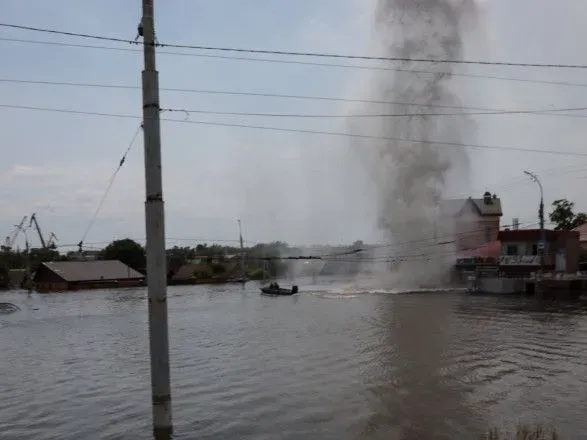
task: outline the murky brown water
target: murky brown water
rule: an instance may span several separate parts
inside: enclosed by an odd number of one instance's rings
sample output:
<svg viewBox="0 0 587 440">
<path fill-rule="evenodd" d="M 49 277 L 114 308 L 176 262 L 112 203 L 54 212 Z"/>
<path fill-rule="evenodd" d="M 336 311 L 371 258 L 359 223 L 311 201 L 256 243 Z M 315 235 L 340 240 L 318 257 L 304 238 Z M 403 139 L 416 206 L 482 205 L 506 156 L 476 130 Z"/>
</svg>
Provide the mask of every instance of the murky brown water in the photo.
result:
<svg viewBox="0 0 587 440">
<path fill-rule="evenodd" d="M 259 295 L 254 283 L 246 286 L 171 288 L 169 299 L 172 355 L 173 405 L 177 439 L 473 439 L 488 426 L 512 427 L 520 420 L 555 425 L 566 438 L 582 438 L 587 429 L 587 307 L 576 305 L 546 308 L 516 299 L 472 297 L 448 293 L 394 295 L 383 293 L 354 293 L 332 284 L 292 297 L 273 298 Z M 2 440 L 85 439 L 148 439 L 151 434 L 146 300 L 142 291 L 126 291 L 46 295 L 0 294 L 1 301 L 13 301 L 23 310 L 0 318 L 0 434 Z"/>
</svg>

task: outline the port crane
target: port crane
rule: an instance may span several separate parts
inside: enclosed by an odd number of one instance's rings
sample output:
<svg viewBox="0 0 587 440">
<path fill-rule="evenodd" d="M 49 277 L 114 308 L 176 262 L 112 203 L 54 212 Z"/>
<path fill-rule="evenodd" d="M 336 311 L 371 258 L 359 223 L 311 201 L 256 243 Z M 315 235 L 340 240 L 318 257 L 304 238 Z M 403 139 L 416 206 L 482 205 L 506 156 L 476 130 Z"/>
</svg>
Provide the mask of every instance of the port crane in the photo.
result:
<svg viewBox="0 0 587 440">
<path fill-rule="evenodd" d="M 31 227 L 34 225 L 40 240 L 43 249 L 53 249 L 56 247 L 55 242 L 57 241 L 57 237 L 54 233 L 50 233 L 49 239 L 47 240 L 44 238 L 40 227 L 37 218 L 36 213 L 33 213 L 30 218 L 29 227 Z"/>
<path fill-rule="evenodd" d="M 19 233 L 21 232 L 26 221 L 28 217 L 27 216 L 23 216 L 20 223 L 17 225 L 15 225 L 15 228 L 11 235 L 10 235 L 5 238 L 5 242 L 2 246 L 2 250 L 6 252 L 9 252 L 12 248 L 17 238 Z"/>
</svg>

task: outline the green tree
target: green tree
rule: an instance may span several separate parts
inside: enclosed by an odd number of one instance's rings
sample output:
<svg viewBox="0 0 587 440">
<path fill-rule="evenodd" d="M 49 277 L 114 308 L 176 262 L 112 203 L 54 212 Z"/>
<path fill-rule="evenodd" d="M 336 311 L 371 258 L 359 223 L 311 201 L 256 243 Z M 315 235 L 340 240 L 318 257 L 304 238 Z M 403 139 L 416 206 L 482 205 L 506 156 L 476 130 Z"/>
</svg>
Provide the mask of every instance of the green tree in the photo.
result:
<svg viewBox="0 0 587 440">
<path fill-rule="evenodd" d="M 119 260 L 137 271 L 144 273 L 146 266 L 146 253 L 144 248 L 138 243 L 130 239 L 124 239 L 120 240 L 116 240 L 111 243 L 105 248 L 104 248 L 100 254 L 100 258 L 104 260 Z"/>
<path fill-rule="evenodd" d="M 553 209 L 549 215 L 549 218 L 552 223 L 556 224 L 555 230 L 571 230 L 587 222 L 587 213 L 579 213 L 575 214 L 574 209 L 575 203 L 565 199 L 559 199 L 552 202 Z"/>
<path fill-rule="evenodd" d="M 169 265 L 178 267 L 183 265 L 187 263 L 191 260 L 195 258 L 196 254 L 195 248 L 187 247 L 183 247 L 174 246 L 174 247 L 166 250 Z"/>
</svg>

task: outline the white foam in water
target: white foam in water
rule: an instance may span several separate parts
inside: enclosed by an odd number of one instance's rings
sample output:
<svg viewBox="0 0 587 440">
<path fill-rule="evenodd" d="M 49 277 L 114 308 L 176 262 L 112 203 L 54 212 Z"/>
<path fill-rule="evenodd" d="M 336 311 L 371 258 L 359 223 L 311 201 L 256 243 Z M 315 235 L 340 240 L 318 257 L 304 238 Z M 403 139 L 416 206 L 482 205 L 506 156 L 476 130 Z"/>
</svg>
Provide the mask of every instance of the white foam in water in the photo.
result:
<svg viewBox="0 0 587 440">
<path fill-rule="evenodd" d="M 400 295 L 426 293 L 451 293 L 464 291 L 466 289 L 452 288 L 440 288 L 432 287 L 426 288 L 396 289 L 366 288 L 359 285 L 351 285 L 353 284 L 340 287 L 334 287 L 329 290 L 319 290 L 308 292 L 310 294 L 328 299 L 350 299 L 359 297 L 363 295 Z"/>
</svg>

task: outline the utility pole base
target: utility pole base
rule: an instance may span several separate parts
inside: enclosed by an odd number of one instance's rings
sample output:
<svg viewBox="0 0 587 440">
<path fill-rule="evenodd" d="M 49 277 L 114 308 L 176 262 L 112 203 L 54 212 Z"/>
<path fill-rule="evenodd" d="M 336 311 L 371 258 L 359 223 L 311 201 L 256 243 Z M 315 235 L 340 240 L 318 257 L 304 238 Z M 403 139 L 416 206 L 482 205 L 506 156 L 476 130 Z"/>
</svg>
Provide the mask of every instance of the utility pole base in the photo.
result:
<svg viewBox="0 0 587 440">
<path fill-rule="evenodd" d="M 165 428 L 154 428 L 153 431 L 153 435 L 155 440 L 171 440 L 173 435 L 173 428 L 171 427 L 167 427 Z"/>
</svg>

